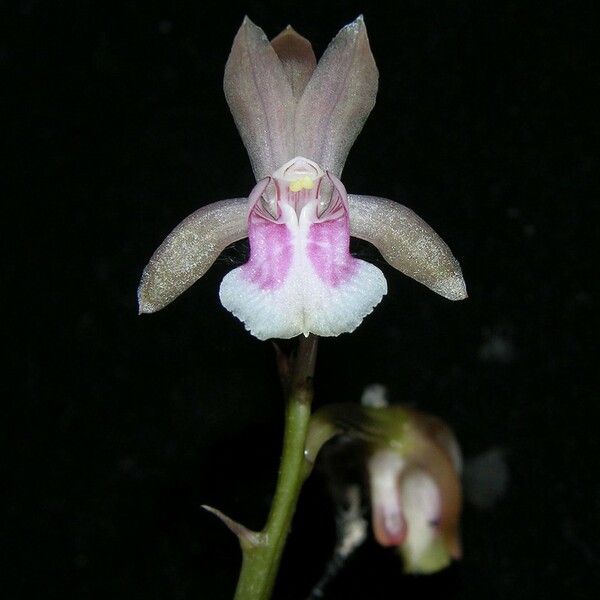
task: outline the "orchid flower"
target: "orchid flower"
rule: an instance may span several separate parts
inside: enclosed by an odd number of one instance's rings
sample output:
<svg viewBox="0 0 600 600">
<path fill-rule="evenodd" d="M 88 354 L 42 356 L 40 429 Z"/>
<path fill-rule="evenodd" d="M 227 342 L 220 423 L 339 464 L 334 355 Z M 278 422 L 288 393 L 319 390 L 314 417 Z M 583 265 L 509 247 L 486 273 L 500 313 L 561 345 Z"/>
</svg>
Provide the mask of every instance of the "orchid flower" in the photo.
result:
<svg viewBox="0 0 600 600">
<path fill-rule="evenodd" d="M 138 293 L 140 313 L 151 313 L 163 308 L 200 278 L 228 245 L 248 236 L 250 244 L 249 262 L 227 274 L 220 285 L 220 301 L 259 339 L 291 338 L 304 333 L 330 337 L 354 330 L 388 292 L 384 274 L 374 265 L 350 256 L 349 245 L 350 235 L 368 241 L 378 249 L 389 264 L 450 300 L 466 298 L 466 289 L 458 262 L 438 235 L 411 210 L 391 200 L 370 196 L 348 195 L 339 178 L 348 153 L 374 105 L 378 82 L 378 72 L 371 52 L 364 22 L 361 16 L 338 32 L 318 63 L 309 42 L 289 27 L 270 42 L 262 30 L 246 18 L 236 35 L 225 70 L 224 93 L 247 151 L 257 182 L 248 197 L 224 200 L 202 207 L 178 225 L 153 255 L 143 274 Z"/>
<path fill-rule="evenodd" d="M 462 489 L 461 485 L 462 459 L 460 448 L 451 429 L 438 418 L 400 405 L 389 405 L 376 385 L 366 389 L 362 399 L 362 406 L 349 403 L 327 404 L 313 414 L 305 448 L 305 455 L 310 465 L 314 463 L 320 451 L 324 452 L 323 467 L 336 503 L 348 501 L 348 491 L 353 490 L 357 482 L 357 471 L 365 471 L 371 508 L 372 529 L 376 540 L 381 546 L 397 548 L 403 559 L 405 572 L 414 573 L 431 573 L 442 569 L 461 556 L 459 521 L 462 504 Z M 335 436 L 340 436 L 337 444 L 324 445 Z M 355 521 L 360 526 L 360 517 Z"/>
<path fill-rule="evenodd" d="M 459 446 L 450 429 L 437 418 L 404 409 L 409 418 L 405 420 L 402 441 L 400 445 L 394 443 L 395 436 L 388 440 L 388 445 L 377 448 L 368 460 L 367 467 L 371 498 L 373 531 L 376 539 L 382 546 L 396 546 L 404 560 L 405 571 L 412 573 L 433 573 L 449 565 L 452 559 L 460 559 L 461 551 L 458 526 L 461 504 L 460 474 L 462 469 L 462 460 Z M 394 411 L 398 409 L 390 408 L 383 411 Z"/>
</svg>

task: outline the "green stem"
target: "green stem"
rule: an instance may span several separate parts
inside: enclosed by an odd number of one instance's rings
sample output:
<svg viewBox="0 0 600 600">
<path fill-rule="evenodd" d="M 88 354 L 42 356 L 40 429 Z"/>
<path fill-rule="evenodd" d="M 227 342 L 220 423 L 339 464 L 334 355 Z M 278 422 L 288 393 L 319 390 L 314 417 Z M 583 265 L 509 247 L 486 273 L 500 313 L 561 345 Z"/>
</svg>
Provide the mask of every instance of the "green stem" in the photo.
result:
<svg viewBox="0 0 600 600">
<path fill-rule="evenodd" d="M 298 499 L 307 471 L 305 467 L 304 451 L 310 418 L 313 393 L 312 384 L 316 357 L 317 337 L 312 335 L 300 340 L 297 353 L 290 376 L 285 419 L 285 429 L 282 454 L 277 485 L 269 516 L 265 527 L 255 539 L 248 541 L 242 541 L 243 562 L 234 600 L 266 600 L 270 598 Z"/>
</svg>

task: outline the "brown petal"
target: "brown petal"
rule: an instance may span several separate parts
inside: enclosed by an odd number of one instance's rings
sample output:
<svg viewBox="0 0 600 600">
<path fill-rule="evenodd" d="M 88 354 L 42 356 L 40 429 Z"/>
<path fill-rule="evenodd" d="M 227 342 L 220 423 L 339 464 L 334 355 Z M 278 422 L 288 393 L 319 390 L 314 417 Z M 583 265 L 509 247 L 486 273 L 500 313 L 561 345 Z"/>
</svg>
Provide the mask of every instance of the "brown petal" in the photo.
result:
<svg viewBox="0 0 600 600">
<path fill-rule="evenodd" d="M 295 119 L 296 154 L 312 160 L 339 177 L 350 149 L 374 105 L 378 84 L 378 72 L 371 51 L 363 18 L 359 17 L 341 30 L 329 45 L 319 62 L 299 102 Z"/>
<path fill-rule="evenodd" d="M 293 95 L 296 100 L 300 98 L 316 66 L 316 58 L 310 42 L 305 38 L 297 33 L 290 25 L 275 37 L 270 43 L 281 61 L 292 90 Z"/>
<path fill-rule="evenodd" d="M 201 208 L 189 216 L 174 229 L 155 252 L 144 270 L 138 292 L 139 314 L 156 312 L 167 305 L 194 283 L 206 272 L 226 246 L 247 236 L 247 198 L 238 198 L 217 202 Z"/>
<path fill-rule="evenodd" d="M 461 300 L 467 297 L 466 287 L 459 264 L 445 243 L 430 226 L 411 210 L 400 204 L 387 199 L 370 196 L 349 195 L 351 235 L 370 242 L 375 245 L 387 262 L 397 269 L 446 298 L 452 300 Z"/>
<path fill-rule="evenodd" d="M 281 61 L 262 30 L 246 17 L 235 38 L 230 55 L 225 68 L 224 83 L 224 92 L 237 127 L 250 158 L 253 170 L 257 180 L 269 175 L 292 157 L 293 135 L 293 118 L 295 103 L 289 81 Z"/>
</svg>

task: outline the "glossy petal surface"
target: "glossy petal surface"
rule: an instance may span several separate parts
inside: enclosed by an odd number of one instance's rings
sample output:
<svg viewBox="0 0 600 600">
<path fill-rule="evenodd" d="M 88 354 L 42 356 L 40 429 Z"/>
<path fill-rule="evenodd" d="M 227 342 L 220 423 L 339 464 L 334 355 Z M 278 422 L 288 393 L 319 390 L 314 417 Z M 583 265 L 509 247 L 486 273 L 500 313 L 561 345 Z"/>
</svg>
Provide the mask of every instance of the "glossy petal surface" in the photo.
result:
<svg viewBox="0 0 600 600">
<path fill-rule="evenodd" d="M 296 103 L 293 96 L 291 86 L 281 61 L 262 30 L 246 17 L 236 36 L 225 68 L 224 83 L 224 92 L 237 127 L 247 151 L 257 180 L 269 175 L 293 155 L 293 118 Z"/>
<path fill-rule="evenodd" d="M 411 210 L 397 202 L 373 196 L 348 195 L 350 211 L 351 235 L 369 242 L 376 246 L 388 263 L 405 274 L 446 298 L 452 300 L 460 300 L 467 297 L 466 287 L 459 264 L 447 245 L 429 225 Z"/>
<path fill-rule="evenodd" d="M 364 20 L 360 17 L 342 29 L 329 45 L 321 59 L 298 104 L 295 117 L 295 153 L 316 161 L 324 169 L 339 177 L 341 173 L 349 151 L 374 105 L 378 84 L 378 72 L 370 48 Z"/>
<path fill-rule="evenodd" d="M 247 236 L 247 201 L 244 197 L 214 203 L 199 209 L 179 224 L 164 241 L 154 254 L 144 270 L 138 293 L 139 313 L 152 313 L 166 306 L 202 276 L 213 263 L 226 246 Z"/>
<path fill-rule="evenodd" d="M 292 94 L 296 100 L 300 98 L 316 67 L 316 58 L 310 42 L 305 38 L 299 35 L 290 25 L 278 35 L 270 43 L 281 61 L 292 90 Z"/>
</svg>

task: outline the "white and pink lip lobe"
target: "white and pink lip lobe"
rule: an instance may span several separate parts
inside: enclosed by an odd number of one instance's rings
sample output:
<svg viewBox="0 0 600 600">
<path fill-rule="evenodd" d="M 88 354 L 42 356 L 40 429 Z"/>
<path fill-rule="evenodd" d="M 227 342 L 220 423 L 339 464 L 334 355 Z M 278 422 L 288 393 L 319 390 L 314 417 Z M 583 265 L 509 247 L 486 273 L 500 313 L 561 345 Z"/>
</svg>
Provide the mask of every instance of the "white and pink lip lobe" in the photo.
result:
<svg viewBox="0 0 600 600">
<path fill-rule="evenodd" d="M 330 336 L 354 330 L 387 291 L 385 279 L 377 267 L 351 257 L 349 250 L 349 221 L 345 191 L 342 184 L 316 167 L 316 177 L 308 167 L 306 159 L 299 159 L 297 173 L 287 164 L 270 178 L 259 183 L 250 196 L 251 206 L 248 224 L 250 258 L 247 263 L 227 275 L 221 285 L 220 295 L 223 305 L 236 315 L 258 339 L 287 338 L 309 333 Z M 328 176 L 334 188 L 329 205 L 319 214 L 321 182 Z M 268 186 L 272 202 L 264 202 L 264 194 Z"/>
<path fill-rule="evenodd" d="M 294 261 L 297 268 L 310 267 L 322 282 L 334 288 L 348 281 L 357 272 L 358 262 L 349 254 L 349 229 L 347 216 L 343 215 L 334 220 L 324 221 L 316 221 L 316 201 L 312 200 L 302 208 L 299 221 L 296 212 L 289 204 L 281 206 L 281 221 L 273 222 L 256 213 L 251 214 L 249 221 L 249 234 L 251 250 L 250 259 L 242 268 L 245 279 L 266 291 L 276 289 L 284 284 L 289 275 Z"/>
<path fill-rule="evenodd" d="M 317 164 L 298 156 L 275 172 L 269 184 L 260 183 L 255 190 L 264 193 L 269 188 L 274 196 L 274 205 L 270 207 L 277 217 L 266 211 L 259 197 L 252 208 L 249 220 L 249 235 L 251 250 L 251 257 L 248 263 L 242 267 L 244 276 L 248 281 L 257 285 L 263 290 L 273 290 L 285 283 L 294 262 L 297 268 L 311 268 L 322 282 L 334 288 L 346 282 L 356 273 L 358 262 L 349 254 L 349 222 L 346 193 L 341 182 L 324 173 Z M 321 193 L 325 176 L 329 178 L 331 185 L 331 199 L 319 217 L 319 206 L 322 201 Z M 257 198 L 254 191 L 251 197 Z"/>
<path fill-rule="evenodd" d="M 342 216 L 335 220 L 313 223 L 309 230 L 306 245 L 306 252 L 315 271 L 319 278 L 330 286 L 336 288 L 351 279 L 357 271 L 359 262 L 349 254 L 349 229 L 347 216 Z"/>
<path fill-rule="evenodd" d="M 249 220 L 249 235 L 251 252 L 249 261 L 241 267 L 244 279 L 257 286 L 262 290 L 273 290 L 283 285 L 289 274 L 295 252 L 294 245 L 294 236 L 285 223 L 273 222 L 253 213 Z"/>
</svg>

